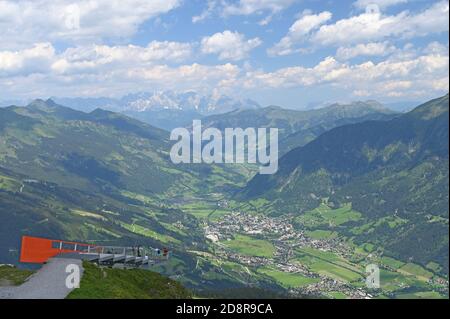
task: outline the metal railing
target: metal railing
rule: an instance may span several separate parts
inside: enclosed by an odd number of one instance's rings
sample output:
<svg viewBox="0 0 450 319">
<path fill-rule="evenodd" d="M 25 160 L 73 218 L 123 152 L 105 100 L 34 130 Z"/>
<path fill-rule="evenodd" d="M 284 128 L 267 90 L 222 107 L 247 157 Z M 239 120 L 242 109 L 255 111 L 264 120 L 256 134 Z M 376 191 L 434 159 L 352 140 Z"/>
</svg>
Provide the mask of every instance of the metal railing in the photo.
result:
<svg viewBox="0 0 450 319">
<path fill-rule="evenodd" d="M 52 240 L 52 246 L 54 249 L 58 249 L 63 252 L 70 252 L 77 253 L 81 255 L 87 255 L 96 254 L 121 256 L 125 256 L 138 258 L 142 258 L 146 260 L 168 260 L 170 256 L 170 251 L 166 248 L 161 249 L 148 247 L 137 246 L 131 247 L 111 246 L 107 246 L 84 244 L 80 243 L 57 240 Z"/>
</svg>

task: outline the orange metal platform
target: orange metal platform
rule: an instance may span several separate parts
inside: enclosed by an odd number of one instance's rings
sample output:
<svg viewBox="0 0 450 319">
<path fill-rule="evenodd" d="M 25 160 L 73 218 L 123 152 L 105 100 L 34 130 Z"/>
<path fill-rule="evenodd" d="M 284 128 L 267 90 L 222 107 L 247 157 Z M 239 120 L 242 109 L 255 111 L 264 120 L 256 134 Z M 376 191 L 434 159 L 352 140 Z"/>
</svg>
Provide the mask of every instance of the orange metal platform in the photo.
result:
<svg viewBox="0 0 450 319">
<path fill-rule="evenodd" d="M 144 248 L 140 246 L 132 247 L 123 247 L 101 246 L 68 241 L 56 240 L 27 236 L 23 236 L 21 245 L 20 258 L 20 263 L 30 263 L 41 264 L 45 263 L 50 259 L 57 256 L 61 256 L 66 254 L 74 258 L 86 260 L 103 264 L 113 264 L 117 263 L 128 264 L 134 264 L 135 266 L 168 260 L 170 251 L 166 248 L 160 249 L 148 248 Z"/>
<path fill-rule="evenodd" d="M 23 236 L 22 239 L 20 255 L 20 262 L 25 263 L 36 263 L 41 264 L 47 262 L 51 258 L 61 254 L 68 253 L 82 253 L 92 249 L 92 250 L 96 250 L 96 246 L 92 245 L 58 240 L 54 240 L 34 237 L 27 236 Z"/>
</svg>

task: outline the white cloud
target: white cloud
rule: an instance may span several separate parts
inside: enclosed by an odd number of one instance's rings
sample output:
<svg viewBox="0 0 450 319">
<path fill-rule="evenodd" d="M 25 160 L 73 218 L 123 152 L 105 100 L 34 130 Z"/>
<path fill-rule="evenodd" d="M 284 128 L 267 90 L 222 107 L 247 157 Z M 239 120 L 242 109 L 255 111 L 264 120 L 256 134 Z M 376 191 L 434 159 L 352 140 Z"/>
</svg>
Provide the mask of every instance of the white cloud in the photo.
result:
<svg viewBox="0 0 450 319">
<path fill-rule="evenodd" d="M 176 67 L 169 67 L 166 65 L 160 65 L 144 68 L 136 68 L 132 69 L 127 72 L 127 77 L 134 80 L 144 80 L 151 84 L 161 86 L 176 87 L 179 89 L 192 89 L 201 90 L 217 88 L 225 88 L 234 86 L 241 71 L 239 67 L 229 63 L 221 65 L 208 66 L 195 63 L 191 65 L 184 65 Z"/>
<path fill-rule="evenodd" d="M 436 41 L 432 41 L 434 42 L 429 43 L 425 49 L 424 48 L 424 53 L 428 54 L 432 54 L 449 55 L 449 45 L 448 41 L 445 45 L 440 43 Z"/>
<path fill-rule="evenodd" d="M 248 57 L 251 50 L 263 44 L 259 38 L 248 39 L 247 40 L 243 34 L 236 32 L 232 32 L 227 30 L 221 33 L 217 33 L 209 37 L 203 37 L 201 44 L 201 49 L 203 53 L 208 54 L 218 54 L 220 60 L 231 60 L 235 61 L 244 59 Z"/>
<path fill-rule="evenodd" d="M 270 23 L 274 15 L 286 9 L 299 0 L 241 0 L 233 2 L 222 0 L 208 0 L 206 8 L 202 12 L 202 13 L 192 18 L 192 22 L 196 23 L 214 15 L 225 16 L 223 17 L 238 15 L 259 15 L 266 14 L 259 23 L 262 27 Z"/>
<path fill-rule="evenodd" d="M 138 67 L 139 68 L 157 64 L 163 62 L 173 62 L 177 63 L 182 62 L 190 58 L 192 53 L 192 45 L 188 43 L 171 42 L 165 41 L 161 42 L 153 41 L 148 46 L 142 47 L 133 45 L 123 46 L 115 46 L 97 45 L 81 46 L 70 48 L 59 54 L 55 54 L 55 50 L 50 43 L 37 43 L 33 47 L 21 50 L 13 51 L 0 51 L 0 77 L 14 76 L 19 75 L 29 75 L 35 73 L 65 75 L 88 74 L 93 74 L 105 72 Z"/>
<path fill-rule="evenodd" d="M 272 13 L 276 13 L 281 11 L 287 8 L 293 4 L 297 0 L 240 0 L 238 4 L 229 4 L 225 5 L 224 12 L 225 15 L 248 15 L 256 13 L 260 13 L 268 11 Z"/>
<path fill-rule="evenodd" d="M 227 93 L 232 91 L 238 81 L 241 70 L 237 65 L 228 64 L 209 66 L 195 63 L 173 67 L 166 65 L 135 66 L 131 68 L 114 68 L 106 69 L 101 72 L 83 72 L 68 74 L 60 74 L 53 72 L 46 74 L 32 74 L 27 76 L 0 78 L 0 87 L 11 96 L 30 98 L 55 96 L 121 96 L 131 92 L 155 90 L 174 90 L 181 91 L 194 90 L 200 93 L 208 94 L 215 91 Z"/>
<path fill-rule="evenodd" d="M 449 30 L 449 21 L 448 17 L 449 9 L 449 5 L 448 1 L 441 1 L 434 4 L 426 10 L 415 15 L 405 11 L 397 15 L 385 16 L 380 13 L 365 13 L 345 19 L 340 20 L 333 24 L 321 26 L 319 30 L 311 37 L 311 41 L 316 44 L 329 45 L 337 45 L 375 41 L 392 37 L 402 37 L 406 38 L 410 37 L 428 35 L 426 34 L 443 32 Z"/>
<path fill-rule="evenodd" d="M 229 63 L 209 66 L 196 63 L 173 66 L 164 63 L 176 61 L 177 64 L 190 58 L 192 48 L 191 44 L 172 42 L 159 42 L 153 41 L 147 47 L 131 46 L 114 46 L 98 45 L 80 46 L 69 48 L 58 55 L 51 44 L 47 43 L 38 44 L 26 49 L 15 51 L 0 51 L 0 86 L 5 94 L 30 98 L 58 95 L 67 95 L 72 96 L 75 92 L 81 96 L 104 95 L 120 95 L 139 90 L 157 89 L 194 90 L 208 92 L 216 90 L 225 91 L 232 88 L 237 82 L 241 71 L 239 67 Z"/>
<path fill-rule="evenodd" d="M 153 41 L 146 47 L 142 47 L 133 45 L 123 46 L 113 46 L 99 45 L 85 46 L 67 49 L 58 60 L 53 63 L 52 68 L 55 72 L 62 74 L 97 71 L 107 68 L 119 68 L 129 66 L 142 66 L 156 63 L 157 62 L 180 62 L 189 58 L 192 53 L 192 46 L 188 43 L 171 42 L 165 41 L 163 42 Z"/>
<path fill-rule="evenodd" d="M 402 60 L 387 60 L 376 64 L 371 61 L 354 65 L 340 62 L 332 57 L 328 57 L 313 67 L 308 68 L 300 66 L 290 67 L 267 73 L 261 71 L 247 72 L 246 78 L 244 82 L 247 88 L 267 87 L 272 88 L 278 88 L 311 87 L 325 85 L 330 85 L 345 91 L 350 91 L 356 96 L 369 96 L 373 97 L 386 96 L 394 97 L 444 93 L 448 90 L 449 77 L 448 73 L 449 61 L 449 55 L 429 54 Z"/>
<path fill-rule="evenodd" d="M 0 39 L 2 47 L 14 46 L 26 46 L 31 43 L 61 40 L 71 43 L 90 42 L 106 38 L 115 39 L 121 39 L 133 35 L 141 24 L 149 19 L 168 12 L 180 5 L 180 0 L 131 0 L 127 1 L 113 0 L 35 0 L 31 1 L 25 0 L 0 0 L 0 28 L 2 35 Z"/>
<path fill-rule="evenodd" d="M 301 44 L 311 49 L 321 46 L 326 47 L 347 47 L 351 45 L 357 45 L 356 51 L 364 51 L 364 44 L 368 47 L 369 43 L 380 42 L 393 39 L 406 39 L 449 31 L 449 0 L 443 0 L 435 3 L 422 12 L 413 14 L 408 11 L 404 11 L 396 15 L 384 15 L 378 11 L 368 11 L 358 15 L 336 21 L 330 24 L 326 24 L 331 18 L 331 13 L 325 12 L 315 15 L 306 13 L 291 26 L 287 35 L 280 40 L 276 45 L 268 50 L 269 55 L 286 55 L 304 51 Z M 379 2 L 384 6 L 395 3 L 392 1 Z M 379 49 L 381 45 L 378 45 L 375 49 Z"/>
<path fill-rule="evenodd" d="M 197 23 L 204 20 L 212 15 L 215 9 L 217 8 L 218 4 L 216 0 L 208 0 L 207 7 L 201 14 L 196 16 L 192 17 L 192 21 L 193 23 Z"/>
<path fill-rule="evenodd" d="M 284 37 L 273 47 L 268 50 L 268 54 L 272 56 L 279 55 L 281 56 L 291 54 L 299 50 L 294 49 L 295 44 L 303 41 L 312 31 L 316 29 L 327 21 L 331 19 L 332 15 L 329 11 L 325 11 L 319 14 L 306 14 L 299 18 L 290 28 L 288 34 Z"/>
<path fill-rule="evenodd" d="M 263 43 L 259 37 L 252 38 L 238 32 L 226 31 L 205 37 L 199 42 L 188 43 L 165 41 L 152 41 L 146 46 L 128 44 L 127 37 L 135 33 L 141 23 L 178 5 L 179 0 L 155 1 L 134 0 L 115 7 L 119 2 L 98 0 L 76 2 L 91 7 L 96 16 L 80 7 L 80 28 L 71 29 L 64 26 L 67 10 L 59 17 L 52 8 L 60 6 L 66 10 L 71 1 L 34 1 L 23 7 L 24 1 L 0 1 L 0 77 L 0 87 L 3 93 L 12 96 L 30 97 L 60 95 L 121 95 L 132 91 L 160 89 L 165 90 L 230 91 L 296 88 L 338 89 L 348 95 L 373 97 L 388 96 L 395 97 L 421 95 L 436 95 L 448 90 L 448 43 L 432 42 L 427 46 L 409 39 L 414 37 L 448 31 L 448 1 L 441 1 L 420 12 L 414 13 L 407 11 L 394 15 L 386 15 L 379 13 L 365 13 L 333 22 L 331 12 L 312 13 L 305 10 L 292 25 L 287 33 L 268 53 L 274 55 L 283 55 L 321 46 L 337 50 L 336 57 L 327 57 L 311 67 L 296 64 L 269 72 L 262 69 L 254 69 L 252 65 L 262 65 L 257 61 L 250 60 L 241 67 L 229 62 L 247 59 L 252 51 Z M 269 22 L 272 14 L 284 9 L 291 1 L 282 2 L 266 1 L 241 1 L 233 7 L 243 9 L 232 14 L 262 14 L 263 21 Z M 213 66 L 196 63 L 194 52 L 217 55 L 223 62 Z M 197 22 L 205 18 L 219 7 L 211 7 L 210 12 L 198 17 Z M 361 64 L 352 58 L 363 56 L 369 61 Z M 54 48 L 70 47 L 61 52 Z M 220 1 L 221 8 L 230 3 Z M 139 7 L 144 2 L 150 6 Z M 129 3 L 136 5 L 132 10 Z"/>
<path fill-rule="evenodd" d="M 0 77 L 24 75 L 40 72 L 46 72 L 55 56 L 55 51 L 53 47 L 50 43 L 38 43 L 31 48 L 15 51 L 0 51 Z"/>
<path fill-rule="evenodd" d="M 361 44 L 351 47 L 341 47 L 337 49 L 336 57 L 341 60 L 348 60 L 354 58 L 358 56 L 385 56 L 391 54 L 396 51 L 396 46 L 391 45 L 387 42 L 375 42 L 373 43 Z"/>
<path fill-rule="evenodd" d="M 407 55 L 399 55 L 394 58 L 390 57 L 384 61 L 376 63 L 370 61 L 357 64 L 341 61 L 329 56 L 313 67 L 297 66 L 288 67 L 269 72 L 254 69 L 248 65 L 243 69 L 234 64 L 204 65 L 195 63 L 172 66 L 166 64 L 160 59 L 163 54 L 154 48 L 166 48 L 172 45 L 165 43 L 154 43 L 141 48 L 94 46 L 71 48 L 60 54 L 55 54 L 51 44 L 38 44 L 22 51 L 0 51 L 0 86 L 5 95 L 13 96 L 30 97 L 60 95 L 94 95 L 121 95 L 133 91 L 154 89 L 169 90 L 193 90 L 209 93 L 215 90 L 231 92 L 239 92 L 243 90 L 261 90 L 291 88 L 319 88 L 327 91 L 331 86 L 350 95 L 371 97 L 434 96 L 448 91 L 449 75 L 448 76 L 449 56 L 444 44 L 432 43 L 425 49 L 414 51 Z M 177 48 L 179 44 L 171 46 Z"/>
<path fill-rule="evenodd" d="M 403 4 L 408 2 L 408 0 L 357 0 L 354 4 L 355 7 L 365 10 L 368 6 L 375 4 L 381 9 L 384 9 L 394 5 Z"/>
</svg>

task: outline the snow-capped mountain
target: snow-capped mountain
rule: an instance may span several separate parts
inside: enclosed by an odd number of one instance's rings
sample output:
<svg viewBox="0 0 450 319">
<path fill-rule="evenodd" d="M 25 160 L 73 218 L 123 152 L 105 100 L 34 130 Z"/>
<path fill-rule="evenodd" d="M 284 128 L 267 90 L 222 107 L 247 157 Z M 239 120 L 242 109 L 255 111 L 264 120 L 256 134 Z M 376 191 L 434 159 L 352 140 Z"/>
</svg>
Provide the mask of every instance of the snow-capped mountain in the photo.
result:
<svg viewBox="0 0 450 319">
<path fill-rule="evenodd" d="M 252 109 L 261 108 L 258 103 L 249 99 L 239 99 L 223 95 L 202 95 L 194 91 L 180 93 L 172 91 L 161 91 L 152 93 L 144 92 L 127 95 L 119 99 L 105 98 L 51 98 L 57 103 L 80 110 L 87 111 L 97 108 L 101 108 L 113 111 L 128 112 L 138 112 L 168 110 L 187 111 L 193 111 L 203 115 L 217 114 L 229 112 L 238 109 Z"/>
<path fill-rule="evenodd" d="M 251 109 L 260 108 L 259 104 L 254 101 L 247 99 L 237 99 L 223 95 L 218 96 L 210 95 L 204 95 L 194 92 L 190 92 L 178 93 L 170 91 L 163 91 L 165 92 L 146 93 L 130 94 L 121 99 L 121 101 L 125 111 L 135 111 L 142 112 L 142 111 L 167 109 L 189 111 L 195 111 L 201 114 L 205 114 L 224 113 L 232 111 L 236 109 Z"/>
</svg>

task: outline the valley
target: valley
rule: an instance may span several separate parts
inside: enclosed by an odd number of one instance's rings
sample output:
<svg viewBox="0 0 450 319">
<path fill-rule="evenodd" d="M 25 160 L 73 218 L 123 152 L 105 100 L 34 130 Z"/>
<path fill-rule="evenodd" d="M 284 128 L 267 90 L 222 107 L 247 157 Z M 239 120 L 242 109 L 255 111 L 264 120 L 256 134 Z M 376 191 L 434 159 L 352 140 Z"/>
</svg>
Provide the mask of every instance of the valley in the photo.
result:
<svg viewBox="0 0 450 319">
<path fill-rule="evenodd" d="M 209 318 L 247 315 L 289 318 L 289 314 L 303 313 L 312 298 L 338 305 L 336 309 L 311 303 L 313 311 L 362 315 L 354 307 L 347 312 L 336 299 L 449 299 L 450 248 L 449 65 L 449 0 L 195 0 L 0 0 L 0 287 L 0 300 L 25 298 L 86 299 L 193 299 L 184 301 L 146 301 L 142 311 L 159 308 L 166 317 L 204 316 Z"/>
<path fill-rule="evenodd" d="M 379 131 L 364 135 L 365 128 L 351 115 L 339 121 L 327 121 L 328 115 L 320 115 L 318 122 L 298 112 L 298 124 L 285 126 L 285 134 L 281 136 L 282 154 L 279 174 L 264 177 L 258 174 L 256 165 L 175 165 L 170 162 L 168 133 L 120 114 L 98 109 L 88 113 L 73 110 L 50 101 L 38 100 L 26 107 L 0 108 L 0 263 L 17 264 L 19 239 L 23 234 L 112 245 L 143 245 L 168 247 L 173 253 L 169 263 L 154 265 L 152 269 L 181 283 L 199 296 L 235 297 L 354 298 L 448 298 L 448 207 L 448 145 L 444 142 L 448 129 L 448 96 L 422 106 L 407 115 L 378 114 L 362 124 L 370 129 L 380 127 L 391 135 L 387 138 Z M 283 123 L 270 117 L 282 113 L 260 109 L 260 118 L 252 115 L 235 117 L 234 111 L 209 122 L 220 129 L 238 119 L 255 126 L 268 126 Z M 366 266 L 371 264 L 380 267 L 381 289 L 367 289 L 366 284 Z M 296 127 L 308 123 L 317 128 L 300 133 Z M 342 143 L 349 136 L 359 136 L 355 142 Z M 402 130 L 390 127 L 401 123 Z M 370 140 L 369 136 L 379 136 L 379 140 Z"/>
<path fill-rule="evenodd" d="M 293 296 L 305 295 L 338 298 L 366 299 L 375 298 L 401 298 L 406 294 L 412 296 L 432 295 L 444 298 L 448 295 L 448 280 L 440 275 L 413 263 L 406 263 L 384 255 L 383 250 L 369 243 L 357 245 L 350 238 L 343 236 L 331 223 L 328 231 L 321 227 L 296 221 L 297 216 L 270 217 L 256 213 L 240 212 L 238 206 L 226 208 L 230 213 L 211 219 L 205 218 L 204 226 L 205 236 L 211 243 L 210 252 L 195 252 L 201 259 L 216 260 L 217 264 L 235 263 L 241 265 L 241 282 L 251 285 L 254 279 L 262 276 L 274 281 L 286 289 Z M 381 270 L 381 289 L 367 289 L 365 283 L 366 274 L 365 267 L 370 264 L 377 264 Z M 324 211 L 325 204 L 316 210 Z M 341 221 L 341 226 L 352 220 Z M 338 214 L 341 209 L 337 209 L 334 213 Z"/>
</svg>

